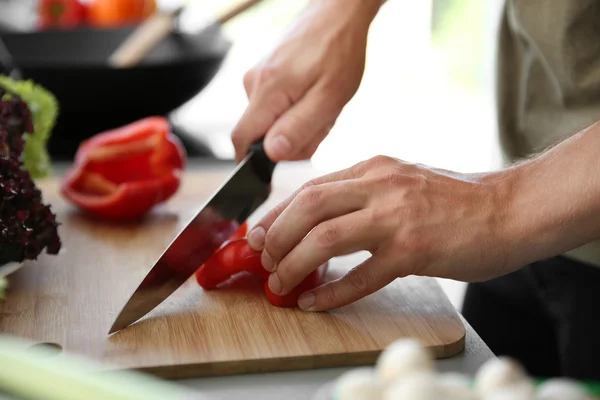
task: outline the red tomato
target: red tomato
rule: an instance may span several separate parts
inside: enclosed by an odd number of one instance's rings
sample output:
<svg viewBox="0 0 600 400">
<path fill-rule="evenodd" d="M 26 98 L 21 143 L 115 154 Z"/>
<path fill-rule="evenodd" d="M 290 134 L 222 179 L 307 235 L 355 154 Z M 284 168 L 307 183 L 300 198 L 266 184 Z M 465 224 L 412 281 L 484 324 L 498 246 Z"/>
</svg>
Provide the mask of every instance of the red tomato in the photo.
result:
<svg viewBox="0 0 600 400">
<path fill-rule="evenodd" d="M 156 0 L 92 0 L 88 7 L 88 21 L 92 26 L 104 28 L 107 27 L 114 27 L 137 24 L 141 22 L 154 13 L 157 8 L 157 4 Z"/>
<path fill-rule="evenodd" d="M 38 24 L 41 29 L 62 28 L 73 28 L 85 22 L 86 7 L 77 0 L 39 0 L 38 5 Z"/>
</svg>

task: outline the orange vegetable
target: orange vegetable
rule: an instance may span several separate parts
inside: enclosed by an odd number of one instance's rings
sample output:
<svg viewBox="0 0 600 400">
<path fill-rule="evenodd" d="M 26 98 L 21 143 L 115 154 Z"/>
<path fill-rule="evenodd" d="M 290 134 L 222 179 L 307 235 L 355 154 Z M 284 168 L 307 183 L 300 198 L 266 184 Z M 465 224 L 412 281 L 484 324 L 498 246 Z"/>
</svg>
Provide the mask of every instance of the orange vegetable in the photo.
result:
<svg viewBox="0 0 600 400">
<path fill-rule="evenodd" d="M 155 12 L 157 7 L 156 0 L 92 0 L 87 9 L 87 20 L 90 25 L 101 28 L 107 28 L 139 24 Z"/>
</svg>

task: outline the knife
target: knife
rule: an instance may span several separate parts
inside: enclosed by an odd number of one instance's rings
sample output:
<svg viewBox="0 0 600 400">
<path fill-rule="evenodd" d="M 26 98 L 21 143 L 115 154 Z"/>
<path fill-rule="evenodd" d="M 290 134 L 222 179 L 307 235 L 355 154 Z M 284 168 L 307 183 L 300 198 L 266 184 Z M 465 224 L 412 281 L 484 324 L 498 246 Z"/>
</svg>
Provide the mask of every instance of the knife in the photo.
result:
<svg viewBox="0 0 600 400">
<path fill-rule="evenodd" d="M 263 148 L 263 138 L 251 146 L 248 154 L 236 167 L 229 177 L 206 203 L 200 209 L 162 254 L 120 312 L 109 331 L 109 335 L 126 327 L 137 321 L 158 306 L 190 278 L 209 257 L 220 248 L 260 205 L 264 203 L 270 195 L 272 175 L 276 164 L 269 159 Z"/>
</svg>

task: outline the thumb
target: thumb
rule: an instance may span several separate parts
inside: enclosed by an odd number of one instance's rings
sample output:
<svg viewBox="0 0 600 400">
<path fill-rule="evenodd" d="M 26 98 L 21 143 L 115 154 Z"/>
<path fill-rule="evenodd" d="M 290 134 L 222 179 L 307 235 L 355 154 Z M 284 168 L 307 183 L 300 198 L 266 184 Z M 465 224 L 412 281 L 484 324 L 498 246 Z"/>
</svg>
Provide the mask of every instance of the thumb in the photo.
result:
<svg viewBox="0 0 600 400">
<path fill-rule="evenodd" d="M 238 122 L 232 134 L 232 142 L 234 146 L 236 154 L 236 162 L 240 162 L 246 155 L 251 144 L 265 135 L 278 118 L 291 106 L 292 100 L 284 91 L 274 88 L 269 90 L 258 89 L 250 99 L 250 102 L 244 113 Z"/>
</svg>

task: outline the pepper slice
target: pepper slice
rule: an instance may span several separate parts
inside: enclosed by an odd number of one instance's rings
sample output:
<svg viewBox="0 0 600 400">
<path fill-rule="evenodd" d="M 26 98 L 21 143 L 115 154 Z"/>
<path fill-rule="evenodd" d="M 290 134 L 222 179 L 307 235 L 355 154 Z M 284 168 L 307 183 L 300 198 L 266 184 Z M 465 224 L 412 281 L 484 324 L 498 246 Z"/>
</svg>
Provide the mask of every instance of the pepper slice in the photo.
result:
<svg viewBox="0 0 600 400">
<path fill-rule="evenodd" d="M 244 222 L 238 229 L 234 234 L 231 239 L 240 238 L 246 238 L 248 231 L 248 226 L 247 222 Z"/>
<path fill-rule="evenodd" d="M 218 251 L 213 254 L 195 273 L 197 282 L 206 290 L 210 290 L 215 288 L 220 284 L 226 281 L 234 275 L 243 272 L 247 272 L 257 276 L 263 279 L 267 279 L 270 273 L 262 267 L 261 260 L 261 253 L 251 249 L 247 242 L 246 238 L 235 237 L 239 232 L 233 235 L 231 239 L 225 242 Z"/>
<path fill-rule="evenodd" d="M 119 128 L 101 133 L 83 142 L 76 153 L 74 165 L 67 171 L 61 183 L 61 193 L 67 200 L 89 213 L 101 218 L 120 220 L 131 220 L 143 217 L 157 204 L 164 202 L 174 195 L 180 187 L 181 173 L 185 166 L 187 155 L 179 139 L 171 133 L 168 121 L 162 117 L 149 117 Z"/>
<path fill-rule="evenodd" d="M 234 238 L 228 241 L 195 272 L 196 279 L 200 286 L 207 290 L 215 289 L 219 285 L 239 273 L 246 272 L 257 276 L 265 281 L 264 288 L 267 298 L 272 305 L 279 307 L 296 307 L 299 296 L 305 292 L 321 285 L 325 274 L 328 268 L 328 262 L 322 265 L 310 274 L 291 292 L 284 296 L 275 295 L 268 287 L 268 278 L 270 273 L 264 269 L 261 263 L 261 252 L 251 249 L 246 238 Z"/>
<path fill-rule="evenodd" d="M 328 263 L 325 263 L 312 272 L 297 286 L 289 293 L 287 295 L 281 296 L 274 294 L 270 289 L 268 285 L 268 281 L 265 282 L 264 287 L 267 298 L 271 304 L 278 307 L 287 308 L 297 307 L 298 299 L 302 294 L 323 284 L 323 279 L 328 268 Z"/>
</svg>

